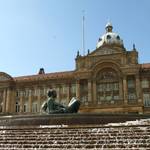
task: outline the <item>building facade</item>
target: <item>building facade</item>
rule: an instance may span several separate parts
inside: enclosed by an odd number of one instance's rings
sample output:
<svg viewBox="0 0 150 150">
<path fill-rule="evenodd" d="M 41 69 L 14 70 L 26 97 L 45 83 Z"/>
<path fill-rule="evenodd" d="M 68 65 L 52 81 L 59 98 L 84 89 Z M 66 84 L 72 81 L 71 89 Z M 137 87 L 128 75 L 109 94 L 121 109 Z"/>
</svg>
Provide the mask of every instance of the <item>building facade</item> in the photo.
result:
<svg viewBox="0 0 150 150">
<path fill-rule="evenodd" d="M 99 39 L 95 50 L 91 52 L 89 50 L 87 55 L 81 56 L 77 51 L 76 62 L 76 66 L 75 70 L 71 71 L 51 73 L 45 73 L 44 69 L 40 69 L 39 73 L 35 75 L 16 77 L 12 77 L 6 73 L 0 71 L 0 114 L 25 114 L 40 113 L 40 109 L 42 104 L 47 98 L 46 94 L 48 89 L 52 88 L 57 91 L 57 101 L 65 105 L 67 105 L 69 101 L 72 97 L 77 97 L 81 102 L 80 112 L 89 112 L 108 113 L 134 113 L 145 114 L 150 113 L 150 64 L 138 64 L 138 52 L 133 44 L 133 49 L 129 51 L 124 47 L 123 41 L 117 33 L 113 32 L 113 27 L 111 23 L 108 23 L 105 28 L 106 32 L 103 36 Z"/>
</svg>

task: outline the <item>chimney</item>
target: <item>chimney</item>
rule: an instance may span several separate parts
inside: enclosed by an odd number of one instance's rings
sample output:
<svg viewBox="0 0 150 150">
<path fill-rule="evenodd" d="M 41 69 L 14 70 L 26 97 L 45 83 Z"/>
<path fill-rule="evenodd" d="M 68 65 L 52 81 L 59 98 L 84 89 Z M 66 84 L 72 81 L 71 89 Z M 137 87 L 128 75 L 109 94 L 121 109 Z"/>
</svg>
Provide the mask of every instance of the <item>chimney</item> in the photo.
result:
<svg viewBox="0 0 150 150">
<path fill-rule="evenodd" d="M 38 75 L 39 74 L 45 74 L 44 68 L 40 68 Z"/>
</svg>

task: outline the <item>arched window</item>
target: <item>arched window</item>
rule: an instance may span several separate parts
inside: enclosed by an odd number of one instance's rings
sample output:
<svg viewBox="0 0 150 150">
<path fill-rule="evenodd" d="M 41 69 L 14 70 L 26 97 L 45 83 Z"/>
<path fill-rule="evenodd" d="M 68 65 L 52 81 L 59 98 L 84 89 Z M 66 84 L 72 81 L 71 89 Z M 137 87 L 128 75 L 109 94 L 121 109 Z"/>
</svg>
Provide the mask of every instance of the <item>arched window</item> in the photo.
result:
<svg viewBox="0 0 150 150">
<path fill-rule="evenodd" d="M 107 39 L 111 39 L 111 36 L 109 35 L 107 35 Z"/>
<path fill-rule="evenodd" d="M 103 103 L 107 102 L 110 102 L 115 101 L 119 99 L 119 79 L 118 75 L 115 70 L 114 70 L 111 68 L 107 68 L 102 70 L 97 74 L 97 79 L 96 83 L 97 87 L 97 97 L 98 103 L 105 102 Z"/>
</svg>

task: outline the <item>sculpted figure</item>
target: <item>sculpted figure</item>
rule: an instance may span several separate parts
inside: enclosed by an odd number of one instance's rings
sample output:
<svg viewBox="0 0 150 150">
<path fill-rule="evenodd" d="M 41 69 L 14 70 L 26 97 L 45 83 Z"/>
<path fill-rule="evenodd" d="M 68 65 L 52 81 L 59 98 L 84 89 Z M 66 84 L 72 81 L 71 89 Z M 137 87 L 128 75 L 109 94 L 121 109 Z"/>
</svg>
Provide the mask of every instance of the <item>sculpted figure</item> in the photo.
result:
<svg viewBox="0 0 150 150">
<path fill-rule="evenodd" d="M 48 98 L 47 101 L 44 102 L 41 108 L 43 112 L 50 114 L 55 113 L 77 113 L 79 109 L 80 105 L 80 101 L 79 101 L 74 98 L 72 98 L 67 107 L 61 104 L 56 102 L 55 100 L 57 96 L 57 94 L 55 90 L 49 90 L 47 93 Z"/>
</svg>

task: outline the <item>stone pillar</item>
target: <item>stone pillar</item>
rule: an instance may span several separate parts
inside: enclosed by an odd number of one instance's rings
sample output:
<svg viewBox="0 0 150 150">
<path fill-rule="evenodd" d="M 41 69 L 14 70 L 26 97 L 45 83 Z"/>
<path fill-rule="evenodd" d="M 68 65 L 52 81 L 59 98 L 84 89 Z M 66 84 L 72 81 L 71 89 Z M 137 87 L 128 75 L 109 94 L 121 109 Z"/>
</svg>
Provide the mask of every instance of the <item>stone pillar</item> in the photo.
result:
<svg viewBox="0 0 150 150">
<path fill-rule="evenodd" d="M 128 102 L 127 96 L 128 92 L 126 91 L 128 90 L 127 87 L 127 77 L 125 75 L 123 78 L 123 92 L 124 104 L 127 104 Z"/>
<path fill-rule="evenodd" d="M 68 83 L 67 88 L 67 105 L 69 103 L 70 99 L 70 85 Z"/>
<path fill-rule="evenodd" d="M 120 78 L 119 81 L 119 99 L 122 100 L 123 100 L 123 87 L 122 78 Z"/>
<path fill-rule="evenodd" d="M 36 94 L 37 92 L 37 97 L 38 109 L 37 107 L 38 111 L 39 112 L 40 112 L 41 106 L 41 101 L 40 88 L 35 89 L 37 90 Z"/>
<path fill-rule="evenodd" d="M 12 93 L 11 98 L 12 96 L 11 101 L 11 111 L 15 113 L 16 103 L 16 92 L 13 88 Z"/>
<path fill-rule="evenodd" d="M 57 89 L 57 99 L 59 103 L 61 100 L 61 95 L 60 91 L 61 93 L 60 84 Z"/>
<path fill-rule="evenodd" d="M 97 91 L 96 84 L 96 80 L 94 80 L 93 83 L 93 103 L 96 104 L 97 102 Z"/>
<path fill-rule="evenodd" d="M 76 98 L 80 100 L 80 95 L 81 97 L 80 92 L 80 80 L 77 80 L 76 83 Z"/>
<path fill-rule="evenodd" d="M 3 105 L 2 112 L 6 112 L 6 96 L 7 92 L 6 89 L 4 89 L 3 94 Z"/>
<path fill-rule="evenodd" d="M 136 92 L 138 103 L 141 103 L 142 102 L 142 98 L 141 87 L 140 82 L 139 75 L 136 75 Z"/>
<path fill-rule="evenodd" d="M 23 109 L 24 105 L 23 98 L 23 92 L 20 97 L 20 112 L 23 113 L 24 109 L 23 111 L 24 107 Z"/>
<path fill-rule="evenodd" d="M 91 102 L 92 100 L 92 81 L 90 80 L 88 80 L 88 102 Z"/>
<path fill-rule="evenodd" d="M 32 110 L 32 93 L 30 89 L 29 94 L 29 111 L 31 114 Z"/>
<path fill-rule="evenodd" d="M 10 106 L 11 96 L 11 92 L 10 88 L 7 89 L 6 102 L 6 112 L 10 112 Z"/>
</svg>

